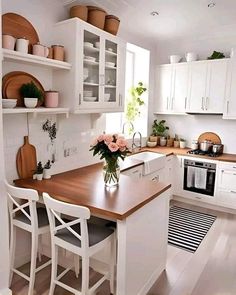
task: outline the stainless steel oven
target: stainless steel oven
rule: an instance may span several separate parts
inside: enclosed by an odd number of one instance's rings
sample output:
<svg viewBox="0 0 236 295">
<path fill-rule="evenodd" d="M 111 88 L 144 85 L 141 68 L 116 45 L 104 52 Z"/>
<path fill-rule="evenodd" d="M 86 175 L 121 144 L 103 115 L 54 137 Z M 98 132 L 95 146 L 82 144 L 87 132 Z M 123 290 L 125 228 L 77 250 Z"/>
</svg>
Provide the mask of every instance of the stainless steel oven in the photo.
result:
<svg viewBox="0 0 236 295">
<path fill-rule="evenodd" d="M 184 180 L 183 189 L 189 191 L 214 197 L 215 182 L 216 172 L 216 164 L 212 163 L 205 162 L 187 159 L 184 159 Z"/>
</svg>

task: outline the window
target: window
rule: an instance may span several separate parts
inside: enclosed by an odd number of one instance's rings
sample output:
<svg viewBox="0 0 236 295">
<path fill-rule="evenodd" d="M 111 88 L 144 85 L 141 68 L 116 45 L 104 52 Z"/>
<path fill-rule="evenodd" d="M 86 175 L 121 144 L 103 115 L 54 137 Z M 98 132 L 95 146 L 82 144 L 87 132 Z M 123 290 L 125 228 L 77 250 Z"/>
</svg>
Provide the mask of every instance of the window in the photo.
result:
<svg viewBox="0 0 236 295">
<path fill-rule="evenodd" d="M 140 81 L 144 83 L 145 87 L 149 88 L 149 74 L 150 52 L 145 49 L 129 43 L 127 44 L 126 63 L 126 68 L 125 91 L 125 97 L 127 101 L 129 94 L 130 88 L 137 85 Z M 134 125 L 134 130 L 141 132 L 142 136 L 147 136 L 148 112 L 148 91 L 142 95 L 142 98 L 146 103 L 141 107 L 140 112 L 140 116 L 135 120 Z M 122 133 L 122 128 L 125 122 L 125 113 L 110 113 L 106 115 L 106 133 Z M 125 107 L 126 109 L 126 102 Z"/>
</svg>

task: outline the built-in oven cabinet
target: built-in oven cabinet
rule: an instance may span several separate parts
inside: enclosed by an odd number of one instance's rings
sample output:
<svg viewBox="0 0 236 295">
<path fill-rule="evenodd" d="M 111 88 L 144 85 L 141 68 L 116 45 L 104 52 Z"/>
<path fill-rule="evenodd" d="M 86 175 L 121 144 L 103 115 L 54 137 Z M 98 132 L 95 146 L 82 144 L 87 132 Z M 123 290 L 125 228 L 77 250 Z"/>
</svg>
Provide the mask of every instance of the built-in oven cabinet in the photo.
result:
<svg viewBox="0 0 236 295">
<path fill-rule="evenodd" d="M 126 175 L 131 177 L 135 179 L 139 179 L 143 177 L 142 176 L 143 165 L 139 165 L 139 166 L 134 167 L 126 170 L 121 173 L 124 175 Z"/>
<path fill-rule="evenodd" d="M 214 204 L 216 203 L 215 192 L 214 190 L 214 196 L 210 196 L 203 194 L 194 192 L 184 189 L 184 180 L 185 182 L 184 175 L 185 171 L 184 162 L 186 159 L 189 160 L 198 161 L 202 162 L 207 163 L 217 164 L 217 161 L 202 159 L 191 157 L 189 157 L 177 156 L 174 168 L 174 175 L 173 184 L 174 182 L 173 189 L 173 195 L 184 198 L 189 199 L 206 202 L 209 203 Z M 217 178 L 216 176 L 215 183 L 217 182 Z"/>
<path fill-rule="evenodd" d="M 217 170 L 218 180 L 216 190 L 216 194 L 217 204 L 224 206 L 226 206 L 232 208 L 236 208 L 236 163 L 232 163 L 220 162 Z"/>
</svg>

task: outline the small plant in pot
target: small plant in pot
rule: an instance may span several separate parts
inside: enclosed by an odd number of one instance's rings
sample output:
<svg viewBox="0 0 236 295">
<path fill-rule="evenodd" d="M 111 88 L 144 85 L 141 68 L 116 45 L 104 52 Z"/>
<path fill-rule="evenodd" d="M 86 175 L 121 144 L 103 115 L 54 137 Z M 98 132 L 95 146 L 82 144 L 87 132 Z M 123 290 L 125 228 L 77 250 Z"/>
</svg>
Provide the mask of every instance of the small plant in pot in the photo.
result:
<svg viewBox="0 0 236 295">
<path fill-rule="evenodd" d="M 157 123 L 157 119 L 155 119 L 152 126 L 152 136 L 155 136 L 157 141 L 157 144 L 160 144 L 160 139 L 161 137 L 165 137 L 166 135 L 166 131 L 170 129 L 169 128 L 168 126 L 165 126 L 166 121 L 164 120 L 162 120 L 158 122 Z M 166 138 L 165 139 L 166 141 Z M 165 144 L 166 146 L 166 143 Z"/>
<path fill-rule="evenodd" d="M 50 179 L 51 177 L 51 168 L 50 170 L 51 166 L 51 162 L 49 159 L 45 165 L 44 164 L 43 174 L 43 178 L 46 179 Z"/>
<path fill-rule="evenodd" d="M 36 179 L 38 180 L 42 180 L 43 176 L 43 168 L 41 160 L 39 163 L 38 161 L 36 172 Z"/>
<path fill-rule="evenodd" d="M 21 95 L 24 99 L 24 103 L 27 108 L 34 108 L 37 106 L 38 102 L 42 102 L 43 100 L 43 92 L 35 85 L 33 81 L 32 81 L 29 83 L 23 84 L 20 88 L 20 93 Z"/>
<path fill-rule="evenodd" d="M 182 138 L 180 138 L 179 145 L 180 143 L 180 148 L 184 149 L 186 146 L 186 140 Z"/>
</svg>

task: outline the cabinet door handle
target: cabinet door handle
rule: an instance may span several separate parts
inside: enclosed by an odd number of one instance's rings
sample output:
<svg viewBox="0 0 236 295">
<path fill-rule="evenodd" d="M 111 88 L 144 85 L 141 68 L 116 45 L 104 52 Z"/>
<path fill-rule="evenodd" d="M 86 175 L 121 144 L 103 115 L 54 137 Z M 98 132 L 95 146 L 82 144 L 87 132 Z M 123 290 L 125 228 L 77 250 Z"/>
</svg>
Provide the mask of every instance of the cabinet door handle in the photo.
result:
<svg viewBox="0 0 236 295">
<path fill-rule="evenodd" d="M 204 110 L 204 97 L 202 97 L 202 100 L 201 109 Z"/>
<path fill-rule="evenodd" d="M 227 101 L 227 110 L 226 111 L 228 115 L 229 107 L 229 101 Z"/>
<path fill-rule="evenodd" d="M 81 105 L 81 92 L 79 95 L 79 105 Z"/>
<path fill-rule="evenodd" d="M 119 94 L 119 106 L 122 106 L 122 96 L 123 95 Z"/>
<path fill-rule="evenodd" d="M 185 110 L 187 107 L 187 97 L 185 97 Z"/>
<path fill-rule="evenodd" d="M 173 110 L 173 107 L 174 97 L 172 97 L 171 106 L 171 110 Z"/>
<path fill-rule="evenodd" d="M 167 103 L 166 108 L 168 111 L 169 98 L 168 96 L 167 98 Z"/>
<path fill-rule="evenodd" d="M 205 110 L 209 109 L 208 108 L 208 105 L 209 99 L 210 98 L 206 97 L 205 104 Z"/>
</svg>

